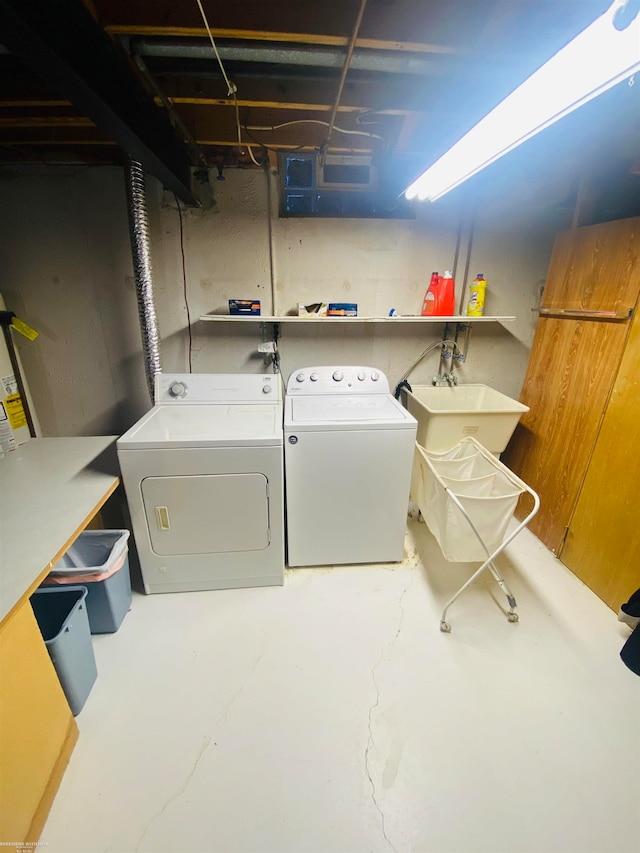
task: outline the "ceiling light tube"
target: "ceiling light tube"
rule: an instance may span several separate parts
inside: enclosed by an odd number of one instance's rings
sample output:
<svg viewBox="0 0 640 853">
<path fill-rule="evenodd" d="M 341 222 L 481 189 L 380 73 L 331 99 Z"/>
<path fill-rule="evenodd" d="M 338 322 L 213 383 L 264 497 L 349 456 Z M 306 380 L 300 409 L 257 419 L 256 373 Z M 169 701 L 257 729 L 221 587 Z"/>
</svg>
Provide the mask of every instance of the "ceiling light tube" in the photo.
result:
<svg viewBox="0 0 640 853">
<path fill-rule="evenodd" d="M 616 29 L 622 10 L 634 0 L 615 0 L 608 10 L 557 53 L 506 98 L 409 186 L 405 193 L 406 199 L 436 200 L 505 154 L 572 111 L 640 70 L 640 15 L 636 14 L 625 29 Z"/>
</svg>

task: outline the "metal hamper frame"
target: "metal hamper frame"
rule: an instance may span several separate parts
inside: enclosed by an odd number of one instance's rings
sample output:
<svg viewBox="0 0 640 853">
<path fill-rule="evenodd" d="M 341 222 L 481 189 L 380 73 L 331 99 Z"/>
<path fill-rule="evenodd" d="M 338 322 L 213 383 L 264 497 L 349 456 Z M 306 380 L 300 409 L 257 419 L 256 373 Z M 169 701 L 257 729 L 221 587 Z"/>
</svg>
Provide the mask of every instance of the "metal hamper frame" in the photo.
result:
<svg viewBox="0 0 640 853">
<path fill-rule="evenodd" d="M 451 627 L 447 620 L 447 613 L 450 607 L 467 588 L 488 568 L 506 597 L 509 607 L 506 618 L 511 622 L 517 622 L 519 617 L 516 611 L 517 603 L 503 576 L 494 563 L 495 559 L 527 525 L 539 510 L 540 502 L 537 493 L 474 439 L 470 436 L 463 439 L 451 450 L 446 453 L 435 453 L 427 451 L 420 445 L 416 445 L 416 465 L 419 471 L 425 470 L 420 466 L 421 458 L 426 463 L 433 481 L 429 484 L 432 489 L 436 487 L 444 491 L 447 501 L 451 501 L 458 509 L 473 533 L 487 558 L 481 565 L 453 596 L 445 603 L 440 622 L 440 630 L 447 633 L 451 631 Z M 465 508 L 459 496 L 447 484 L 447 477 L 443 477 L 437 470 L 433 463 L 453 454 L 464 453 L 468 448 L 471 453 L 470 457 L 460 457 L 463 462 L 472 458 L 473 454 L 479 454 L 484 460 L 484 465 L 494 469 L 504 477 L 519 491 L 515 498 L 513 510 L 521 494 L 528 493 L 533 499 L 533 508 L 525 518 L 492 551 L 487 545 L 483 536 Z M 427 501 L 425 494 L 425 481 L 416 482 L 416 474 L 414 469 L 414 481 L 412 485 L 412 494 L 426 522 L 441 548 L 446 559 L 453 561 L 461 561 L 447 557 L 446 546 L 435 527 L 438 521 L 431 517 L 432 503 Z M 482 500 L 486 498 L 471 495 L 474 500 Z M 509 520 L 514 513 L 511 509 Z M 490 476 L 479 479 L 490 479 Z"/>
</svg>

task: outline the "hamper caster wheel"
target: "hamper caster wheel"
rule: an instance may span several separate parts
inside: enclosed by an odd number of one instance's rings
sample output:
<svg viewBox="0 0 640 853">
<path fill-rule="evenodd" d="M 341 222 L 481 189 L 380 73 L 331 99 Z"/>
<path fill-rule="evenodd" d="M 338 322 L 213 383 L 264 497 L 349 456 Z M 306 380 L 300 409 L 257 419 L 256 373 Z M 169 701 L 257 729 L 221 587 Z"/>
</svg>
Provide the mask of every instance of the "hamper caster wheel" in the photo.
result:
<svg viewBox="0 0 640 853">
<path fill-rule="evenodd" d="M 450 624 L 444 621 L 441 621 L 440 626 L 440 630 L 445 633 L 449 633 L 451 632 L 451 628 Z"/>
<path fill-rule="evenodd" d="M 519 615 L 516 613 L 511 612 L 507 614 L 507 618 L 509 622 L 514 623 L 519 621 Z"/>
</svg>

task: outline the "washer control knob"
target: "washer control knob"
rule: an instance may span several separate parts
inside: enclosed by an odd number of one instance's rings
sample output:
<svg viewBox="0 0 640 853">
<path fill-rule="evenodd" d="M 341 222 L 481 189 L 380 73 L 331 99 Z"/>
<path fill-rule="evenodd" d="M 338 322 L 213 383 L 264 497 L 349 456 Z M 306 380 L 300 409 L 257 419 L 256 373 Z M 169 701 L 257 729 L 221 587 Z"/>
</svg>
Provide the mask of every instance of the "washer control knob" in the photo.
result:
<svg viewBox="0 0 640 853">
<path fill-rule="evenodd" d="M 313 383 L 314 382 L 318 381 L 319 377 L 319 374 L 316 372 L 312 372 L 310 375 L 310 379 Z"/>
<path fill-rule="evenodd" d="M 262 390 L 263 394 L 268 394 L 272 393 L 272 386 L 270 385 L 263 385 Z"/>
<path fill-rule="evenodd" d="M 371 375 L 371 380 L 375 382 L 379 380 L 379 373 L 375 371 L 373 371 Z"/>
<path fill-rule="evenodd" d="M 357 379 L 360 381 L 365 381 L 366 377 L 366 375 L 363 371 L 359 371 L 357 375 Z"/>
<path fill-rule="evenodd" d="M 296 376 L 296 381 L 300 383 L 304 381 L 305 379 L 306 378 L 304 373 L 298 373 Z"/>
<path fill-rule="evenodd" d="M 343 371 L 339 370 L 335 370 L 332 375 L 333 380 L 337 382 L 343 381 L 342 380 L 344 376 Z"/>
<path fill-rule="evenodd" d="M 178 381 L 174 381 L 169 387 L 168 391 L 172 397 L 177 398 L 184 397 L 186 393 L 187 387 L 184 382 Z"/>
</svg>

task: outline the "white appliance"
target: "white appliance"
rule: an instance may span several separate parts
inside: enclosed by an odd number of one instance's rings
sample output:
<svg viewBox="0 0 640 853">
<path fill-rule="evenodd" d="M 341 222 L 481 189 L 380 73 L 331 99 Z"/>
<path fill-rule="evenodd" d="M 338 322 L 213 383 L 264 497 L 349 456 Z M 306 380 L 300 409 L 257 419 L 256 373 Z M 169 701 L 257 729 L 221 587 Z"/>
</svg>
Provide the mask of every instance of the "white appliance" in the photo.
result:
<svg viewBox="0 0 640 853">
<path fill-rule="evenodd" d="M 294 371 L 288 379 L 284 419 L 288 566 L 325 565 L 398 561 L 402 558 L 417 421 L 390 393 L 387 378 L 379 371 L 368 367 L 323 366 Z"/>
<path fill-rule="evenodd" d="M 161 374 L 156 377 L 156 405 L 116 442 L 145 589 L 149 593 L 281 585 L 284 578 L 284 527 L 282 395 L 279 375 Z"/>
</svg>

